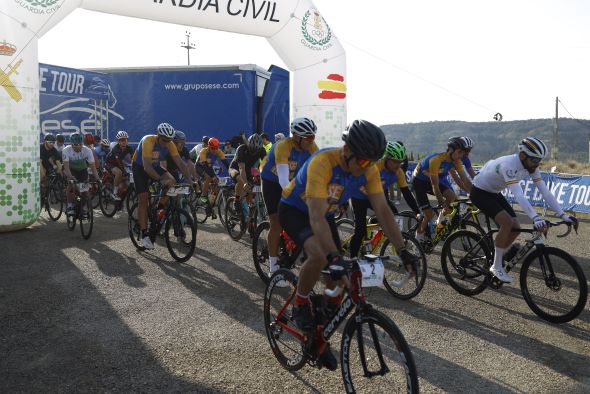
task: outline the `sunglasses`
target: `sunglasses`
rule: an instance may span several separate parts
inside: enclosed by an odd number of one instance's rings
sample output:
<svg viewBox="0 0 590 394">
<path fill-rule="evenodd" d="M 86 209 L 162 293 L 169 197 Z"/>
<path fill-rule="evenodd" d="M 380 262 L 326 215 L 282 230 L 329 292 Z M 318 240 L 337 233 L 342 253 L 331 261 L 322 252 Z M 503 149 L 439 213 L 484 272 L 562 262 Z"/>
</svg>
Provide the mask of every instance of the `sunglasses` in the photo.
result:
<svg viewBox="0 0 590 394">
<path fill-rule="evenodd" d="M 56 143 L 52 141 L 47 141 L 45 142 L 51 145 L 54 145 Z"/>
<path fill-rule="evenodd" d="M 534 164 L 538 164 L 540 163 L 542 159 L 538 158 L 534 158 L 534 157 L 527 156 L 527 160 L 528 159 Z"/>
<path fill-rule="evenodd" d="M 359 167 L 364 169 L 365 168 L 366 168 L 376 162 L 367 159 L 363 159 L 356 157 L 353 154 L 353 157 L 355 157 L 356 162 Z"/>
<path fill-rule="evenodd" d="M 74 143 L 70 145 L 74 146 L 72 147 L 78 147 L 83 145 L 80 143 Z"/>
<path fill-rule="evenodd" d="M 117 141 L 123 142 L 127 142 L 128 140 L 128 138 L 122 138 Z"/>
<path fill-rule="evenodd" d="M 313 142 L 315 140 L 315 136 L 313 135 L 309 136 L 302 137 L 305 141 L 309 142 Z"/>
</svg>

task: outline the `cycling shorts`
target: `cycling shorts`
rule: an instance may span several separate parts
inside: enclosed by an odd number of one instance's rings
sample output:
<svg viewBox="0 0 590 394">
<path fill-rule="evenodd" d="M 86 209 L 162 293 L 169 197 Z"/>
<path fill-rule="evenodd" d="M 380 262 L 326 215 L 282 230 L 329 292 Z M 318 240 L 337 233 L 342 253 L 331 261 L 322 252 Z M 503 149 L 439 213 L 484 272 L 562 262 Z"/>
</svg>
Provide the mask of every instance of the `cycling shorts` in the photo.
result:
<svg viewBox="0 0 590 394">
<path fill-rule="evenodd" d="M 151 177 L 147 173 L 142 166 L 136 163 L 133 163 L 132 170 L 134 178 L 135 188 L 137 194 L 143 193 L 147 193 L 149 189 L 149 185 L 151 181 Z M 167 172 L 164 168 L 160 167 L 154 167 L 154 169 L 160 176 Z"/>
<path fill-rule="evenodd" d="M 269 215 L 278 213 L 278 207 L 282 194 L 282 189 L 279 183 L 267 180 L 263 178 L 262 181 L 262 193 L 265 204 Z"/>
<path fill-rule="evenodd" d="M 307 239 L 314 235 L 310 223 L 309 217 L 307 213 L 302 211 L 297 208 L 282 202 L 281 201 L 278 208 L 279 220 L 282 227 L 293 240 L 299 245 L 303 245 Z M 332 237 L 335 244 L 339 251 L 341 251 L 341 244 L 335 220 L 333 217 L 328 217 L 327 220 L 330 228 Z"/>
<path fill-rule="evenodd" d="M 206 164 L 198 163 L 196 165 L 196 169 L 197 173 L 201 176 L 203 176 L 206 174 L 210 177 L 215 179 L 216 175 L 212 166 Z"/>
<path fill-rule="evenodd" d="M 414 177 L 412 184 L 413 184 L 413 188 L 416 198 L 418 204 L 421 209 L 431 208 L 430 203 L 428 198 L 428 194 L 434 195 L 431 182 L 418 179 Z M 439 182 L 439 188 L 441 193 L 443 193 L 449 188 L 444 182 Z"/>
<path fill-rule="evenodd" d="M 70 169 L 70 171 L 73 177 L 79 182 L 85 182 L 88 180 L 89 176 L 89 174 L 87 170 L 86 169 L 82 170 L 76 170 Z"/>
<path fill-rule="evenodd" d="M 504 210 L 512 217 L 516 217 L 515 212 L 504 196 L 500 193 L 491 193 L 473 186 L 470 194 L 470 198 L 474 205 L 482 211 L 487 216 L 494 219 L 497 214 Z"/>
</svg>

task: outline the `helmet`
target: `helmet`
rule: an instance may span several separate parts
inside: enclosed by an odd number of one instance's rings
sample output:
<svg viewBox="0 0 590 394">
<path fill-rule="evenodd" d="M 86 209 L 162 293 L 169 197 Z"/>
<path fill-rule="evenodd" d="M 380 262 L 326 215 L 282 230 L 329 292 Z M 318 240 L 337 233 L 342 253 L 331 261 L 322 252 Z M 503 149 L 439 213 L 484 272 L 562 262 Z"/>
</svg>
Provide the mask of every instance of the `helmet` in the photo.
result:
<svg viewBox="0 0 590 394">
<path fill-rule="evenodd" d="M 51 134 L 46 134 L 44 138 L 44 141 L 47 142 L 55 142 L 56 140 L 55 136 Z"/>
<path fill-rule="evenodd" d="M 60 134 L 57 134 L 56 137 L 56 141 L 59 142 L 65 142 L 65 138 L 64 135 Z"/>
<path fill-rule="evenodd" d="M 219 143 L 218 139 L 214 138 L 210 138 L 208 141 L 208 148 L 211 150 L 215 150 L 219 148 Z"/>
<path fill-rule="evenodd" d="M 119 131 L 116 135 L 116 139 L 118 140 L 123 139 L 128 139 L 129 137 L 127 132 L 123 131 Z"/>
<path fill-rule="evenodd" d="M 176 141 L 186 141 L 186 137 L 185 133 L 179 130 L 176 130 L 173 139 Z"/>
<path fill-rule="evenodd" d="M 387 142 L 387 145 L 385 151 L 385 157 L 390 159 L 402 161 L 406 159 L 407 156 L 405 147 L 398 142 Z"/>
<path fill-rule="evenodd" d="M 466 147 L 466 149 L 472 149 L 474 145 L 473 140 L 470 138 L 465 136 L 461 138 L 464 140 Z"/>
<path fill-rule="evenodd" d="M 106 139 L 102 139 L 100 142 L 100 144 L 106 146 L 110 146 L 110 142 L 109 140 L 105 138 Z"/>
<path fill-rule="evenodd" d="M 467 144 L 463 137 L 450 137 L 448 141 L 447 146 L 448 148 L 457 149 L 465 149 L 467 148 Z"/>
<path fill-rule="evenodd" d="M 166 123 L 162 123 L 157 126 L 157 135 L 168 138 L 173 139 L 175 130 L 174 129 L 170 124 Z"/>
<path fill-rule="evenodd" d="M 88 133 L 84 135 L 83 140 L 85 145 L 93 145 L 95 141 L 94 137 L 93 135 Z"/>
<path fill-rule="evenodd" d="M 75 133 L 70 136 L 70 140 L 71 144 L 82 144 L 83 140 L 83 139 L 82 135 L 78 133 Z"/>
<path fill-rule="evenodd" d="M 285 139 L 285 135 L 284 134 L 279 132 L 280 133 L 275 134 L 274 139 L 275 137 L 275 142 L 278 142 L 284 139 Z"/>
<path fill-rule="evenodd" d="M 387 144 L 383 131 L 377 126 L 365 120 L 354 120 L 342 134 L 342 139 L 351 150 L 358 158 L 376 161 L 382 158 Z"/>
<path fill-rule="evenodd" d="M 317 127 L 313 121 L 313 120 L 303 117 L 294 119 L 291 123 L 290 128 L 293 135 L 302 137 L 309 136 L 314 136 L 317 131 Z"/>
<path fill-rule="evenodd" d="M 541 140 L 534 137 L 526 137 L 519 143 L 518 148 L 519 152 L 524 152 L 527 156 L 540 159 L 544 159 L 547 155 L 548 151 L 547 147 Z"/>
<path fill-rule="evenodd" d="M 262 148 L 263 146 L 263 142 L 261 136 L 257 134 L 252 134 L 248 139 L 247 144 L 248 148 L 252 150 Z"/>
<path fill-rule="evenodd" d="M 202 142 L 203 144 L 207 144 L 209 139 L 209 137 L 207 136 L 203 136 L 202 138 Z"/>
</svg>

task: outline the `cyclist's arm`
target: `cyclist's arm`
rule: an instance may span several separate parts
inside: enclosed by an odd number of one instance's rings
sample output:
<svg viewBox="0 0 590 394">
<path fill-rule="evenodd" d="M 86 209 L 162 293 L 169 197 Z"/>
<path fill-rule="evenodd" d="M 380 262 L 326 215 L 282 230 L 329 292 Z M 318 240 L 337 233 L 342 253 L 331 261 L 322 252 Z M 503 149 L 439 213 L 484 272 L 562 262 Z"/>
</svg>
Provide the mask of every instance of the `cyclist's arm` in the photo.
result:
<svg viewBox="0 0 590 394">
<path fill-rule="evenodd" d="M 449 169 L 449 173 L 454 182 L 463 190 L 467 192 L 468 192 L 465 185 L 462 181 L 457 172 L 455 169 L 451 169 L 450 171 Z"/>
<path fill-rule="evenodd" d="M 70 170 L 69 160 L 64 160 L 64 167 L 63 171 L 65 174 L 67 179 L 69 179 L 73 178 L 72 174 Z"/>
<path fill-rule="evenodd" d="M 170 156 L 172 159 L 187 181 L 193 179 L 187 167 L 181 159 L 179 155 L 178 154 Z"/>
<path fill-rule="evenodd" d="M 280 141 L 275 147 L 274 152 L 276 167 L 276 172 L 278 177 L 279 183 L 283 189 L 290 183 L 289 176 L 289 166 L 288 161 L 291 149 L 289 143 Z"/>
<path fill-rule="evenodd" d="M 468 176 L 467 176 L 462 163 L 459 159 L 458 161 L 455 162 L 455 168 L 461 180 L 463 185 L 462 188 L 469 194 L 472 188 L 472 183 Z"/>
<path fill-rule="evenodd" d="M 86 151 L 87 153 L 87 159 L 86 159 L 91 170 L 93 176 L 95 180 L 99 180 L 99 174 L 98 176 L 97 166 L 98 162 L 94 161 L 96 157 L 96 153 L 95 152 L 91 150 L 91 152 Z"/>
<path fill-rule="evenodd" d="M 470 167 L 466 169 L 468 173 L 472 180 L 476 175 L 475 170 L 474 171 L 473 167 Z"/>
<path fill-rule="evenodd" d="M 534 178 L 533 181 L 538 190 L 541 192 L 545 201 L 549 206 L 558 216 L 563 216 L 564 212 L 560 206 L 556 198 L 550 191 L 547 187 L 544 181 L 540 178 Z"/>
<path fill-rule="evenodd" d="M 525 213 L 532 219 L 539 216 L 530 204 L 527 199 L 523 192 L 522 188 L 518 182 L 516 181 L 507 185 L 507 187 L 514 196 L 516 200 Z"/>
<path fill-rule="evenodd" d="M 246 167 L 244 162 L 240 162 L 238 163 L 239 169 L 239 177 L 241 181 L 244 185 L 248 183 L 248 179 Z"/>
<path fill-rule="evenodd" d="M 326 255 L 331 254 L 339 254 L 340 252 L 334 242 L 329 224 L 325 216 L 329 206 L 326 198 L 307 198 L 306 201 L 308 207 L 310 223 L 314 236 L 318 236 L 321 245 Z"/>
<path fill-rule="evenodd" d="M 420 210 L 416 200 L 414 196 L 410 190 L 409 187 L 401 187 L 400 189 L 405 201 L 412 210 L 414 213 L 419 214 Z"/>
<path fill-rule="evenodd" d="M 434 173 L 429 176 L 431 183 L 433 192 L 439 204 L 443 204 L 444 200 L 444 197 L 441 192 L 439 186 L 439 178 L 438 173 Z"/>
<path fill-rule="evenodd" d="M 279 183 L 283 189 L 288 185 L 290 181 L 289 178 L 289 173 L 290 173 L 288 164 L 277 164 L 276 167 L 277 174 L 279 182 Z"/>
<path fill-rule="evenodd" d="M 385 198 L 385 195 L 382 191 L 381 193 L 371 194 L 367 196 L 371 204 L 385 235 L 393 244 L 396 248 L 400 249 L 404 247 L 404 242 L 399 228 L 393 216 Z"/>
</svg>

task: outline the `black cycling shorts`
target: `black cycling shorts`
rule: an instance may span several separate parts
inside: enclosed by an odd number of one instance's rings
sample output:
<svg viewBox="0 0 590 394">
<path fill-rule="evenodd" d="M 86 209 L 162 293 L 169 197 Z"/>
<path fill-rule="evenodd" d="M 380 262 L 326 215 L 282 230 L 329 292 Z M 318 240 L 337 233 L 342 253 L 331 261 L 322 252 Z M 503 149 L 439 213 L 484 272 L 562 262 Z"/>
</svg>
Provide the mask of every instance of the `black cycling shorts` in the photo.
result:
<svg viewBox="0 0 590 394">
<path fill-rule="evenodd" d="M 278 213 L 278 207 L 282 194 L 282 189 L 279 183 L 263 179 L 262 178 L 262 193 L 265 204 L 269 215 Z"/>
<path fill-rule="evenodd" d="M 487 216 L 494 219 L 497 214 L 504 210 L 512 217 L 516 217 L 515 211 L 506 199 L 501 193 L 491 193 L 473 186 L 470 194 L 470 198 L 474 205 L 482 211 Z"/>
<path fill-rule="evenodd" d="M 151 181 L 151 177 L 146 173 L 143 167 L 133 162 L 132 169 L 134 178 L 135 188 L 137 194 L 143 193 L 147 193 L 149 189 L 149 185 Z M 154 169 L 160 176 L 167 172 L 164 168 L 160 167 L 154 167 Z"/>
<path fill-rule="evenodd" d="M 209 177 L 213 178 L 217 177 L 214 171 L 212 166 L 206 164 L 198 163 L 197 163 L 195 167 L 198 174 L 202 176 L 205 174 L 209 175 Z"/>
<path fill-rule="evenodd" d="M 431 208 L 431 206 L 428 198 L 428 194 L 434 195 L 431 182 L 429 181 L 425 181 L 420 179 L 414 178 L 412 182 L 413 186 L 414 193 L 418 204 L 421 209 Z M 445 184 L 439 181 L 439 188 L 442 194 L 443 193 L 450 188 Z"/>
<path fill-rule="evenodd" d="M 314 235 L 310 224 L 309 215 L 293 206 L 280 202 L 278 207 L 279 221 L 282 227 L 293 240 L 299 245 L 303 245 L 307 239 Z M 341 251 L 341 244 L 336 224 L 333 217 L 328 217 L 327 219 L 331 232 L 333 240 L 339 251 Z"/>
<path fill-rule="evenodd" d="M 70 169 L 70 171 L 73 177 L 79 182 L 85 182 L 88 180 L 89 176 L 88 169 L 80 170 L 76 170 Z"/>
</svg>

